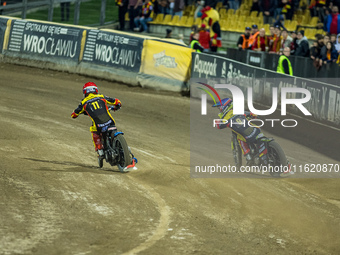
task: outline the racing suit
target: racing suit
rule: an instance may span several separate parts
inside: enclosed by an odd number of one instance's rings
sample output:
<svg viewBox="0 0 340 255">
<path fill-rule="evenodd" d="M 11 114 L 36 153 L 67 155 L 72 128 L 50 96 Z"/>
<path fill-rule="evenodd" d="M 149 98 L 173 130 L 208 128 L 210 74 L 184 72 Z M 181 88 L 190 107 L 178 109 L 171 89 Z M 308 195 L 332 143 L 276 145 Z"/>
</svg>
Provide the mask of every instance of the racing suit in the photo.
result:
<svg viewBox="0 0 340 255">
<path fill-rule="evenodd" d="M 115 98 L 111 98 L 100 94 L 95 94 L 91 93 L 85 97 L 71 115 L 72 118 L 76 118 L 83 113 L 91 118 L 93 124 L 90 128 L 91 134 L 92 132 L 92 137 L 96 151 L 103 149 L 102 138 L 102 132 L 104 132 L 111 126 L 115 126 L 115 121 L 109 112 L 108 105 L 114 106 L 114 110 L 118 110 L 121 106 L 120 100 Z"/>
<path fill-rule="evenodd" d="M 233 108 L 227 112 L 224 113 L 222 112 L 218 114 L 219 118 L 228 122 L 222 124 L 218 124 L 216 128 L 222 129 L 228 127 L 230 128 L 238 134 L 245 138 L 246 142 L 241 140 L 238 140 L 242 151 L 244 155 L 248 155 L 250 151 L 248 144 L 249 142 L 257 144 L 258 148 L 262 155 L 261 159 L 263 163 L 267 164 L 267 152 L 265 147 L 265 143 L 259 140 L 258 139 L 264 136 L 259 127 L 253 126 L 254 125 L 249 125 L 248 118 L 253 118 L 257 116 L 251 112 L 247 112 L 243 115 L 233 115 Z"/>
</svg>

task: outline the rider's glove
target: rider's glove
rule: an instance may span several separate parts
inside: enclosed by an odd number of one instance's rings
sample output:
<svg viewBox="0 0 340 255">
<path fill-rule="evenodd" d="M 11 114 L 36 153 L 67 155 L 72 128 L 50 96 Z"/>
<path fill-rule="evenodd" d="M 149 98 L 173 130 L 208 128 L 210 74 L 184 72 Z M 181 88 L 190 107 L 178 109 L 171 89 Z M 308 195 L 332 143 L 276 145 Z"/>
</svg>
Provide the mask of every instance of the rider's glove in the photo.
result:
<svg viewBox="0 0 340 255">
<path fill-rule="evenodd" d="M 120 109 L 121 107 L 121 103 L 118 103 L 118 104 L 114 106 L 114 111 L 116 111 Z"/>
<path fill-rule="evenodd" d="M 78 116 L 74 111 L 71 115 L 72 118 L 77 118 Z"/>
</svg>

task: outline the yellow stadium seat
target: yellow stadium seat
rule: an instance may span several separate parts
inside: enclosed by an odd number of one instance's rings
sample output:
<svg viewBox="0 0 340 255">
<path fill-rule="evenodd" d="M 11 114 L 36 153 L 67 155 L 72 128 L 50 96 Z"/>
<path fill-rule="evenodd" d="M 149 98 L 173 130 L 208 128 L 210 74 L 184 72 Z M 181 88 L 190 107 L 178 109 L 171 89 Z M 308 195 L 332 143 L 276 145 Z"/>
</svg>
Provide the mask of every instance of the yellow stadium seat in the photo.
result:
<svg viewBox="0 0 340 255">
<path fill-rule="evenodd" d="M 170 23 L 172 19 L 172 15 L 170 14 L 169 14 L 165 15 L 165 16 L 162 23 L 160 23 L 166 25 L 170 24 Z"/>
<path fill-rule="evenodd" d="M 187 18 L 189 17 L 185 16 L 182 16 L 180 20 L 179 21 L 178 26 L 185 26 L 186 22 L 187 22 Z"/>
<path fill-rule="evenodd" d="M 129 21 L 130 19 L 129 18 L 129 14 L 128 11 L 125 15 L 125 21 Z"/>
<path fill-rule="evenodd" d="M 169 25 L 176 25 L 179 21 L 180 17 L 177 15 L 175 15 L 175 17 L 174 15 L 172 19 L 170 23 L 169 21 Z"/>
<path fill-rule="evenodd" d="M 235 15 L 234 14 L 234 10 L 232 9 L 228 9 L 227 14 L 229 16 Z"/>
<path fill-rule="evenodd" d="M 194 21 L 194 17 L 188 17 L 186 22 L 183 26 L 187 27 L 191 27 L 193 25 Z"/>
<path fill-rule="evenodd" d="M 253 17 L 257 17 L 258 13 L 258 11 L 252 11 L 250 16 Z"/>
<path fill-rule="evenodd" d="M 298 24 L 296 20 L 292 20 L 290 24 L 288 25 L 290 26 L 286 26 L 287 30 L 290 31 L 295 31 Z"/>
<path fill-rule="evenodd" d="M 310 22 L 310 26 L 314 26 L 313 27 L 317 26 L 318 22 L 319 22 L 319 18 L 317 17 L 313 17 Z"/>
<path fill-rule="evenodd" d="M 162 24 L 164 18 L 164 14 L 158 14 L 154 20 L 148 23 L 155 24 Z"/>
<path fill-rule="evenodd" d="M 227 16 L 227 12 L 225 8 L 221 8 L 219 11 L 220 17 L 223 18 Z"/>
<path fill-rule="evenodd" d="M 239 16 L 237 20 L 239 21 L 237 22 L 243 22 L 247 20 L 247 17 L 245 16 Z"/>
<path fill-rule="evenodd" d="M 245 31 L 246 23 L 244 22 L 238 22 L 237 25 L 236 32 L 244 32 Z"/>
<path fill-rule="evenodd" d="M 239 9 L 238 8 L 235 12 L 236 17 L 237 16 L 240 16 L 241 10 Z"/>
<path fill-rule="evenodd" d="M 236 31 L 237 29 L 237 25 L 239 24 L 235 21 L 231 21 L 233 22 L 230 22 L 228 27 L 225 29 L 228 31 Z"/>
<path fill-rule="evenodd" d="M 194 25 L 198 25 L 196 26 L 200 27 L 202 23 L 202 19 L 200 18 L 196 18 L 194 21 Z"/>
<path fill-rule="evenodd" d="M 223 7 L 223 2 L 218 2 L 216 5 L 215 9 L 218 10 L 222 7 Z"/>
</svg>

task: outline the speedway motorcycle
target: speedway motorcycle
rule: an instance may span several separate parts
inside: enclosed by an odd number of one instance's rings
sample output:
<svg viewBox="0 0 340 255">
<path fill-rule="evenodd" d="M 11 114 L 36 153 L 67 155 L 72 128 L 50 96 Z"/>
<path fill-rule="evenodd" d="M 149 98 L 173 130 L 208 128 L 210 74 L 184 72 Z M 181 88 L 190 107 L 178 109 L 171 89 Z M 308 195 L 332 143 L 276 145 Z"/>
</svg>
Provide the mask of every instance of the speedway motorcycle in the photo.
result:
<svg viewBox="0 0 340 255">
<path fill-rule="evenodd" d="M 137 163 L 137 158 L 135 158 L 127 144 L 127 143 L 124 137 L 124 133 L 117 130 L 116 126 L 112 126 L 104 130 L 102 128 L 102 138 L 104 149 L 104 157 L 98 157 L 98 164 L 100 168 L 103 167 L 103 162 L 104 160 L 112 166 L 117 166 L 120 172 L 127 172 L 131 170 L 136 170 L 135 164 Z M 114 110 L 114 107 L 110 107 L 109 110 Z"/>
</svg>

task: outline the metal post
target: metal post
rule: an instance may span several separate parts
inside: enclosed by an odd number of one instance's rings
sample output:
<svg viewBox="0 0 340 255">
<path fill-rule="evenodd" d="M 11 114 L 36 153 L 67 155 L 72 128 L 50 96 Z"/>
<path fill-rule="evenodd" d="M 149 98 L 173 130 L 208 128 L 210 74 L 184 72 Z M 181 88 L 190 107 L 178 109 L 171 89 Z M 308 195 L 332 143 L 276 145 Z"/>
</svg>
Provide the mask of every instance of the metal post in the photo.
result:
<svg viewBox="0 0 340 255">
<path fill-rule="evenodd" d="M 26 19 L 27 7 L 27 0 L 22 0 L 23 5 L 22 12 L 22 19 Z"/>
<path fill-rule="evenodd" d="M 106 4 L 106 0 L 102 0 L 101 3 L 101 9 L 100 20 L 100 24 L 101 26 L 104 25 L 106 16 L 105 17 Z"/>
<path fill-rule="evenodd" d="M 54 0 L 50 0 L 48 15 L 48 21 L 53 21 L 53 17 L 54 5 Z"/>
<path fill-rule="evenodd" d="M 74 24 L 77 25 L 79 24 L 80 8 L 80 6 L 81 0 L 76 0 L 75 4 L 74 17 Z"/>
</svg>

